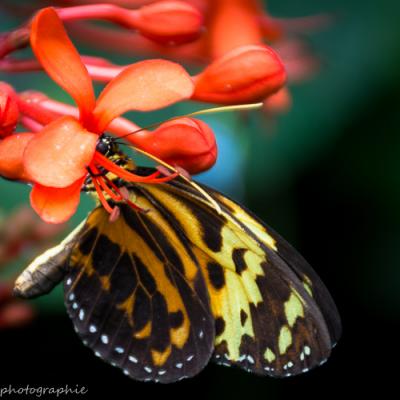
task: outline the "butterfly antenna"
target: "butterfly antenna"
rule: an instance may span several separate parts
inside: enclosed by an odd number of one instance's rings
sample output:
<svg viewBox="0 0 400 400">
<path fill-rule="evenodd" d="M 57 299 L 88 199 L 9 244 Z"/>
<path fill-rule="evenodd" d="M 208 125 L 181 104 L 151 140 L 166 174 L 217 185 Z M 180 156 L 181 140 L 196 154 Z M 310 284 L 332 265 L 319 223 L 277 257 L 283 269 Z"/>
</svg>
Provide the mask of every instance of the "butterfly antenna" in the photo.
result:
<svg viewBox="0 0 400 400">
<path fill-rule="evenodd" d="M 131 135 L 133 135 L 144 130 L 155 128 L 166 122 L 172 121 L 178 119 L 185 117 L 191 117 L 201 115 L 211 114 L 216 113 L 232 111 L 247 110 L 257 109 L 262 107 L 263 103 L 259 102 L 259 103 L 244 104 L 240 105 L 226 106 L 216 107 L 205 109 L 182 115 L 173 117 L 153 124 L 148 125 L 145 127 L 136 130 L 121 136 L 117 136 L 119 137 L 110 139 L 114 141 L 118 144 L 122 144 L 116 141 L 119 139 L 123 139 Z"/>
</svg>

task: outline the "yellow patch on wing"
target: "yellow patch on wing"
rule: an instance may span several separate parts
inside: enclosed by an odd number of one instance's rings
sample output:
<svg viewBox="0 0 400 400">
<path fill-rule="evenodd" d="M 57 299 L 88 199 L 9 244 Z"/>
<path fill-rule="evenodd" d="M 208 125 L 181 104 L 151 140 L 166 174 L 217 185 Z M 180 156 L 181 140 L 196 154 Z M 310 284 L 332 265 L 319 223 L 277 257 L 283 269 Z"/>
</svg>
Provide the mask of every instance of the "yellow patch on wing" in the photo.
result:
<svg viewBox="0 0 400 400">
<path fill-rule="evenodd" d="M 171 341 L 176 347 L 181 348 L 183 347 L 186 342 L 188 335 L 189 335 L 190 325 L 188 318 L 184 318 L 184 321 L 181 327 L 177 328 L 172 328 L 170 333 L 171 335 Z"/>
<path fill-rule="evenodd" d="M 285 353 L 288 348 L 292 343 L 292 335 L 290 330 L 288 326 L 284 325 L 281 329 L 279 335 L 278 342 L 279 352 L 281 355 L 285 354 Z"/>
<path fill-rule="evenodd" d="M 166 350 L 162 352 L 161 352 L 154 350 L 151 351 L 153 361 L 154 365 L 159 366 L 160 366 L 164 365 L 171 353 L 171 346 L 168 346 Z"/>
<path fill-rule="evenodd" d="M 286 318 L 290 327 L 293 327 L 298 317 L 304 317 L 304 309 L 303 304 L 300 297 L 297 292 L 296 292 L 293 288 L 289 298 L 284 304 L 284 310 Z"/>
<path fill-rule="evenodd" d="M 144 327 L 144 328 L 134 334 L 135 338 L 139 339 L 143 339 L 149 337 L 151 333 L 152 329 L 152 324 L 150 320 Z"/>
<path fill-rule="evenodd" d="M 312 283 L 308 276 L 304 275 L 303 276 L 303 285 L 305 289 L 311 297 L 313 296 L 312 289 Z"/>
<path fill-rule="evenodd" d="M 258 238 L 261 241 L 270 248 L 277 252 L 276 241 L 267 231 L 266 228 L 245 211 L 245 210 L 227 198 L 217 193 L 215 196 L 223 204 L 227 206 L 227 208 L 231 210 L 233 215 L 238 219 L 245 224 L 247 228 L 251 230 Z"/>
<path fill-rule="evenodd" d="M 272 363 L 276 358 L 276 356 L 274 352 L 268 347 L 267 347 L 264 353 L 264 358 L 270 363 Z"/>
</svg>

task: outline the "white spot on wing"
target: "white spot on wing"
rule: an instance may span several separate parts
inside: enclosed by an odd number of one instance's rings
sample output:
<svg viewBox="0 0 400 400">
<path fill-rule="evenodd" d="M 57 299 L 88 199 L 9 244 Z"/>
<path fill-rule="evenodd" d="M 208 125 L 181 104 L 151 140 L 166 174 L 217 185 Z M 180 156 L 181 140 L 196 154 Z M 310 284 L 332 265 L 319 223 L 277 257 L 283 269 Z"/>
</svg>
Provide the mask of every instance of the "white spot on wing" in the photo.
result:
<svg viewBox="0 0 400 400">
<path fill-rule="evenodd" d="M 115 350 L 117 353 L 122 354 L 124 351 L 125 350 L 121 347 L 116 347 Z"/>
<path fill-rule="evenodd" d="M 71 293 L 68 298 L 70 300 L 68 301 L 73 301 L 75 298 L 75 294 L 73 293 Z"/>
<path fill-rule="evenodd" d="M 139 362 L 137 361 L 139 360 L 135 357 L 131 355 L 128 357 L 128 358 L 130 362 L 135 363 Z"/>
<path fill-rule="evenodd" d="M 77 303 L 73 303 L 72 306 L 72 307 L 75 311 L 78 307 L 78 304 Z"/>
<path fill-rule="evenodd" d="M 201 340 L 204 336 L 204 333 L 202 329 L 199 333 L 199 335 L 198 335 Z"/>
<path fill-rule="evenodd" d="M 71 285 L 72 281 L 71 277 L 70 279 L 69 277 L 66 282 L 66 285 L 69 285 L 67 286 Z"/>
<path fill-rule="evenodd" d="M 109 340 L 107 335 L 101 335 L 101 340 L 104 344 L 108 344 Z"/>
<path fill-rule="evenodd" d="M 85 316 L 85 312 L 84 309 L 81 308 L 79 312 L 79 318 L 82 322 Z"/>
<path fill-rule="evenodd" d="M 152 371 L 152 370 L 149 366 L 145 366 L 144 369 L 147 373 L 151 373 Z"/>
<path fill-rule="evenodd" d="M 174 366 L 177 366 L 175 367 L 179 369 L 182 368 L 183 364 L 182 363 L 178 363 Z"/>
<path fill-rule="evenodd" d="M 309 356 L 311 353 L 311 348 L 308 346 L 304 346 L 303 350 L 305 354 L 305 355 Z"/>
<path fill-rule="evenodd" d="M 248 354 L 247 359 L 251 364 L 254 364 L 254 358 L 250 355 L 249 356 Z"/>
<path fill-rule="evenodd" d="M 158 370 L 158 375 L 160 375 L 160 376 L 165 374 L 167 371 L 165 370 L 160 370 L 159 372 Z"/>
<path fill-rule="evenodd" d="M 94 333 L 98 330 L 97 329 L 95 325 L 90 325 L 89 327 L 89 331 L 90 333 Z"/>
<path fill-rule="evenodd" d="M 188 356 L 186 360 L 189 362 L 190 361 L 194 358 L 194 355 L 189 355 L 191 356 Z"/>
</svg>

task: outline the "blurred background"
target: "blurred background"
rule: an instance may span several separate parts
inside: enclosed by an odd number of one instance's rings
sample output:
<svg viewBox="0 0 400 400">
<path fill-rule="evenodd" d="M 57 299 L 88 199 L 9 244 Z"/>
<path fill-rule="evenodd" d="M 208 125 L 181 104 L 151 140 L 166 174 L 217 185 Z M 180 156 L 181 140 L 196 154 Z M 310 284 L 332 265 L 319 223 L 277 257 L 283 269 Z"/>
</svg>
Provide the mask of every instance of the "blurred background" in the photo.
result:
<svg viewBox="0 0 400 400">
<path fill-rule="evenodd" d="M 324 12 L 334 15 L 333 22 L 319 31 L 299 37 L 319 60 L 320 66 L 313 76 L 289 87 L 293 97 L 291 109 L 283 115 L 267 117 L 258 112 L 243 114 L 228 113 L 201 117 L 213 127 L 217 137 L 220 154 L 216 167 L 197 178 L 243 203 L 279 232 L 305 256 L 328 287 L 337 304 L 343 320 L 344 335 L 326 364 L 302 376 L 279 380 L 254 376 L 238 370 L 210 365 L 196 378 L 167 386 L 137 383 L 126 378 L 122 373 L 99 360 L 80 342 L 64 310 L 61 286 L 49 295 L 29 303 L 32 308 L 22 310 L 24 325 L 0 323 L 0 383 L 82 384 L 88 386 L 90 395 L 104 394 L 122 397 L 123 392 L 135 396 L 140 390 L 149 395 L 193 396 L 195 392 L 207 398 L 240 398 L 253 396 L 277 399 L 301 396 L 318 397 L 351 389 L 379 389 L 384 381 L 389 384 L 390 362 L 399 357 L 400 285 L 400 27 L 400 3 L 396 0 L 336 0 L 327 2 L 322 0 L 269 0 L 268 9 L 273 16 L 288 17 L 311 15 Z M 20 207 L 29 204 L 29 188 L 1 179 L 0 184 L 0 239 L 3 246 L 7 239 L 7 228 Z M 49 232 L 32 221 L 32 226 L 21 257 L 2 258 L 0 271 L 3 283 L 14 276 L 35 256 L 38 228 L 41 245 L 56 243 L 57 232 Z M 37 88 L 63 101 L 70 101 L 52 82 L 41 74 L 8 75 L 0 73 L 0 80 L 8 81 L 19 89 Z M 136 122 L 144 124 L 160 120 L 173 114 L 182 114 L 201 106 L 186 103 L 153 115 L 132 115 Z M 2 31 L 18 26 L 20 19 L 1 10 L 0 25 Z M 85 198 L 70 227 L 80 221 L 92 207 L 91 201 Z M 132 63 L 132 58 L 112 55 L 113 62 Z"/>
</svg>

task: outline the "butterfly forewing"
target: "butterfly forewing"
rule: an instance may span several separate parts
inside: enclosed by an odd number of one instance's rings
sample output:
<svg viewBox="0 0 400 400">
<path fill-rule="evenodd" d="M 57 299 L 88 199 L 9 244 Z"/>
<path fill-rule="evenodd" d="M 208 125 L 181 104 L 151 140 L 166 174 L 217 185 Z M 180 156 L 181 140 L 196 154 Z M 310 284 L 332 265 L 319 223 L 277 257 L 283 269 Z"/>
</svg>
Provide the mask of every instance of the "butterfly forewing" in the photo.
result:
<svg viewBox="0 0 400 400">
<path fill-rule="evenodd" d="M 172 230 L 162 216 L 154 210 L 148 214 L 140 213 L 122 204 L 120 218 L 111 224 L 108 214 L 101 208 L 96 208 L 88 218 L 83 234 L 73 250 L 69 264 L 69 272 L 65 278 L 65 299 L 68 311 L 78 333 L 86 344 L 93 349 L 98 356 L 116 366 L 135 379 L 149 381 L 171 382 L 197 374 L 206 364 L 211 356 L 214 346 L 214 319 L 211 313 L 208 292 L 197 260 L 190 246 Z"/>
<path fill-rule="evenodd" d="M 138 204 L 150 202 L 152 206 L 177 235 L 191 246 L 200 266 L 209 291 L 216 332 L 214 359 L 220 364 L 237 366 L 256 373 L 277 376 L 288 376 L 307 371 L 325 361 L 340 333 L 340 320 L 333 302 L 327 290 L 312 269 L 282 238 L 276 236 L 261 222 L 236 203 L 211 190 L 206 189 L 222 208 L 221 214 L 208 205 L 206 201 L 189 186 L 179 181 L 164 185 L 149 185 L 131 189 Z M 300 258 L 302 262 L 293 266 L 292 261 Z"/>
</svg>

